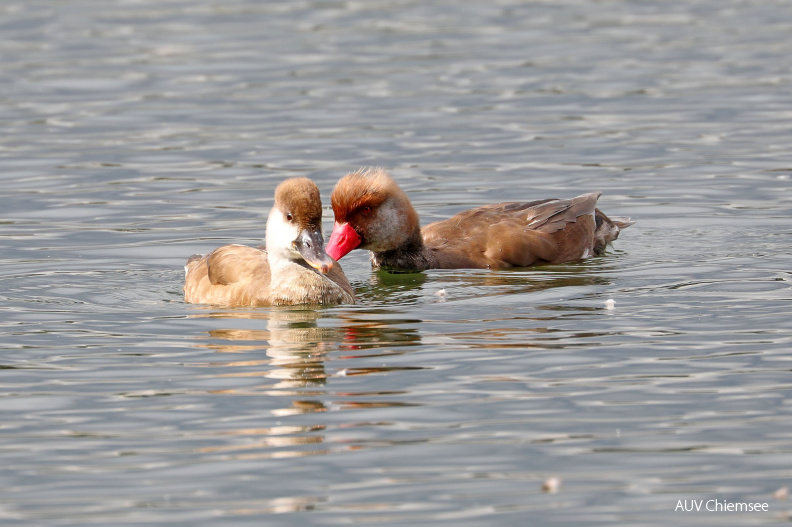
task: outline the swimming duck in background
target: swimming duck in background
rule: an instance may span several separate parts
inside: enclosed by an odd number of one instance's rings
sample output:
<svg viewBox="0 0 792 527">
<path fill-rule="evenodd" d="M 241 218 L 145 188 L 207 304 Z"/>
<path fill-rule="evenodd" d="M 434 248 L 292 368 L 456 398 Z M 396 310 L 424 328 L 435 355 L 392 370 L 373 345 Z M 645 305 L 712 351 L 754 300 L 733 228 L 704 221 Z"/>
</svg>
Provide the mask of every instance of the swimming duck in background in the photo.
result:
<svg viewBox="0 0 792 527">
<path fill-rule="evenodd" d="M 185 266 L 186 275 L 184 289 L 186 302 L 219 305 L 229 307 L 309 304 L 335 304 L 356 302 L 354 292 L 340 266 L 325 253 L 321 222 L 322 212 L 320 194 L 316 184 L 306 178 L 293 178 L 283 182 L 276 188 L 274 204 L 269 215 L 266 227 L 266 246 L 252 247 L 241 245 L 225 245 L 206 255 L 192 255 Z"/>
<path fill-rule="evenodd" d="M 355 248 L 370 250 L 373 268 L 419 271 L 436 268 L 504 268 L 568 262 L 604 252 L 606 245 L 616 239 L 622 229 L 635 223 L 626 218 L 609 218 L 595 207 L 600 193 L 592 193 L 565 200 L 549 199 L 524 203 L 514 202 L 487 205 L 459 213 L 447 220 L 432 223 L 421 229 L 418 216 L 406 195 L 386 172 L 379 168 L 368 168 L 347 175 L 338 181 L 330 197 L 335 215 L 335 225 L 326 249 L 333 258 L 339 259 Z"/>
</svg>

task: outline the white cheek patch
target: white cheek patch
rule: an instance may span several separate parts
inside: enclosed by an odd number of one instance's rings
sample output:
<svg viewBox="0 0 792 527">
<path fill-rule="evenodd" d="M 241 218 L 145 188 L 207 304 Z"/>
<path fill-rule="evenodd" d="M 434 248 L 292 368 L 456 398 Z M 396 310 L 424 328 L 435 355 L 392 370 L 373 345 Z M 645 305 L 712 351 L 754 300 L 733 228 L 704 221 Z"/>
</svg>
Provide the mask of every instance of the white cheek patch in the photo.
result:
<svg viewBox="0 0 792 527">
<path fill-rule="evenodd" d="M 268 219 L 266 229 L 266 247 L 269 254 L 276 255 L 285 258 L 293 259 L 295 255 L 300 255 L 293 247 L 292 242 L 299 236 L 299 229 L 296 225 L 285 220 L 283 213 L 276 208 L 273 208 Z"/>
</svg>

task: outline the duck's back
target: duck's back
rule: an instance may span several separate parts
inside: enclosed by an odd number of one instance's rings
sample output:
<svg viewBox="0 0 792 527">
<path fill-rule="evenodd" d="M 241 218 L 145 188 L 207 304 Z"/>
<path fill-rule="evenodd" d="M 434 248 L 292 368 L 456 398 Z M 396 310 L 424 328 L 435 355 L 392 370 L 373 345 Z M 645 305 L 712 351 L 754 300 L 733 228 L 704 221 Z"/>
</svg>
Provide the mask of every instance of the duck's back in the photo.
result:
<svg viewBox="0 0 792 527">
<path fill-rule="evenodd" d="M 599 193 L 590 193 L 566 200 L 545 200 L 530 202 L 513 202 L 488 205 L 462 212 L 446 220 L 430 224 L 422 229 L 424 244 L 435 255 L 439 268 L 495 268 L 525 266 L 547 263 L 558 263 L 576 260 L 594 253 L 595 208 Z"/>
</svg>

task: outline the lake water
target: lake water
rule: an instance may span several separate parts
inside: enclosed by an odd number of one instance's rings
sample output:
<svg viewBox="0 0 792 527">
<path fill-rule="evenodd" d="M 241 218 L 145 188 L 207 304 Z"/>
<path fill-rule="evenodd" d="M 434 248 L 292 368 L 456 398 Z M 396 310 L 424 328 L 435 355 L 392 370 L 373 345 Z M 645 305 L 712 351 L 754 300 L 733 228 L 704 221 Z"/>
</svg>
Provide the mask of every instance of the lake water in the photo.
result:
<svg viewBox="0 0 792 527">
<path fill-rule="evenodd" d="M 792 484 L 792 181 L 792 5 L 773 0 L 626 1 L 360 1 L 37 0 L 0 5 L 0 185 L 0 346 L 2 353 L 0 448 L 0 521 L 5 525 L 511 525 L 761 525 L 787 522 L 792 505 L 778 491 Z M 230 242 L 260 244 L 275 185 L 298 174 L 315 179 L 324 194 L 326 234 L 330 229 L 329 192 L 342 174 L 368 164 L 386 167 L 409 194 L 425 223 L 486 202 L 564 197 L 602 189 L 601 209 L 637 220 L 603 257 L 567 265 L 507 271 L 458 270 L 399 275 L 373 273 L 361 250 L 341 262 L 361 298 L 359 305 L 319 309 L 215 309 L 182 302 L 185 258 Z M 767 513 L 676 512 L 680 499 L 766 503 Z M 555 493 L 542 490 L 552 477 L 561 482 Z"/>
</svg>

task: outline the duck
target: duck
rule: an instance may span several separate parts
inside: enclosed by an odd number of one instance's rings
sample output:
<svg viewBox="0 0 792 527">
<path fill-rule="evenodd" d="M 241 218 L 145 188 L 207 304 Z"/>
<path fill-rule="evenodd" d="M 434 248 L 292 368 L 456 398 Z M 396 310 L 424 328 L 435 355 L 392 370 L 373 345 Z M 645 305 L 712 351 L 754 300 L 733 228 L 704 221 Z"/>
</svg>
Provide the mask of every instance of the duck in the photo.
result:
<svg viewBox="0 0 792 527">
<path fill-rule="evenodd" d="M 446 220 L 438 221 L 421 228 L 418 215 L 405 193 L 383 168 L 369 167 L 348 174 L 338 181 L 330 196 L 335 218 L 334 227 L 326 248 L 329 255 L 337 261 L 354 249 L 370 250 L 373 268 L 400 271 L 422 271 L 430 269 L 495 269 L 565 263 L 604 253 L 606 246 L 618 238 L 621 230 L 635 223 L 628 218 L 609 218 L 596 207 L 600 192 L 589 193 L 568 199 L 548 199 L 526 202 L 509 202 L 486 205 L 461 212 Z"/>
<path fill-rule="evenodd" d="M 195 254 L 189 258 L 185 267 L 184 300 L 189 303 L 206 304 L 228 307 L 250 307 L 313 304 L 355 304 L 355 294 L 340 265 L 325 252 L 322 230 L 322 207 L 319 189 L 311 179 L 302 177 L 285 180 L 276 187 L 273 206 L 267 218 L 265 244 L 257 247 L 235 244 L 223 246 L 206 255 Z"/>
</svg>

